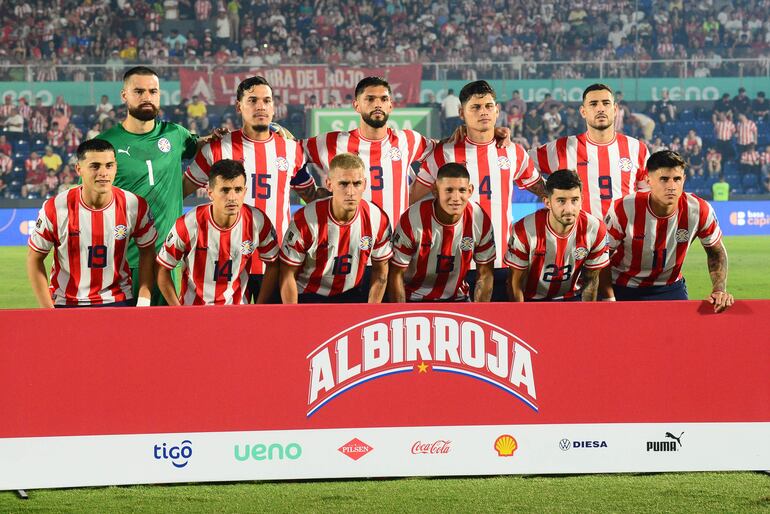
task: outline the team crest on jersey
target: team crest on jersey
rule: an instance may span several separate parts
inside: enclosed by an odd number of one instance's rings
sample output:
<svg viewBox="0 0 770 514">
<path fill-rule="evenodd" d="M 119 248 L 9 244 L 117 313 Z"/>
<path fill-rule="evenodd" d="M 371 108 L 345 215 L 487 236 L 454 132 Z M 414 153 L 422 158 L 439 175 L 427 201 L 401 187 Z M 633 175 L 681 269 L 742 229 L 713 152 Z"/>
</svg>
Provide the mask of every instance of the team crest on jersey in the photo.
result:
<svg viewBox="0 0 770 514">
<path fill-rule="evenodd" d="M 399 148 L 391 147 L 389 151 L 389 155 L 391 160 L 394 161 L 398 161 L 402 159 L 402 155 L 400 150 Z"/>
<path fill-rule="evenodd" d="M 624 172 L 628 172 L 632 171 L 633 167 L 633 162 L 628 158 L 624 157 L 619 159 L 619 165 L 620 171 Z"/>
<path fill-rule="evenodd" d="M 576 247 L 573 253 L 575 260 L 582 260 L 586 258 L 588 254 L 588 252 L 587 248 L 583 247 Z"/>
<path fill-rule="evenodd" d="M 36 222 L 36 229 L 40 229 L 43 223 L 43 220 L 40 218 L 38 218 Z"/>
<path fill-rule="evenodd" d="M 247 240 L 242 242 L 240 246 L 241 252 L 244 255 L 250 255 L 254 250 L 254 244 L 251 240 Z"/>
<path fill-rule="evenodd" d="M 511 168 L 511 164 L 509 159 L 505 156 L 499 156 L 497 160 L 498 166 L 501 169 L 509 169 Z"/>
<path fill-rule="evenodd" d="M 128 234 L 128 231 L 126 225 L 120 225 L 114 226 L 114 236 L 116 240 L 122 240 L 126 238 Z"/>
<path fill-rule="evenodd" d="M 474 245 L 474 241 L 472 237 L 463 237 L 460 242 L 460 250 L 463 251 L 468 251 L 472 250 Z"/>
<path fill-rule="evenodd" d="M 359 249 L 363 251 L 370 250 L 373 246 L 373 238 L 370 236 L 363 236 L 360 240 L 359 245 Z"/>
<path fill-rule="evenodd" d="M 170 232 L 167 237 L 165 242 L 167 243 L 165 244 L 170 244 L 174 237 L 174 234 L 171 232 Z"/>
<path fill-rule="evenodd" d="M 689 241 L 689 231 L 686 229 L 678 229 L 675 236 L 677 244 L 678 243 L 684 243 Z"/>
<path fill-rule="evenodd" d="M 166 138 L 164 137 L 159 139 L 157 145 L 159 150 L 164 153 L 167 153 L 171 151 L 172 147 L 171 142 Z"/>
<path fill-rule="evenodd" d="M 278 171 L 285 172 L 289 170 L 289 163 L 287 159 L 281 156 L 280 156 L 276 158 L 276 164 Z"/>
</svg>

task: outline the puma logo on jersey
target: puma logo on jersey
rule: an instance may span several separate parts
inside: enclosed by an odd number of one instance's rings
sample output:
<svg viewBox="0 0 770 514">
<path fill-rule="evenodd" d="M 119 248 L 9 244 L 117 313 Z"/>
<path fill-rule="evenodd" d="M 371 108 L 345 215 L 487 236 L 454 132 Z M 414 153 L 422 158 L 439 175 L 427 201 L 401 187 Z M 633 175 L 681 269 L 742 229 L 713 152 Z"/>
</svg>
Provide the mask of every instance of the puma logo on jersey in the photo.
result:
<svg viewBox="0 0 770 514">
<path fill-rule="evenodd" d="M 130 146 L 128 146 L 125 150 L 123 149 L 117 149 L 117 153 L 120 154 L 120 153 L 124 153 L 130 157 L 130 152 L 129 154 Z"/>
</svg>

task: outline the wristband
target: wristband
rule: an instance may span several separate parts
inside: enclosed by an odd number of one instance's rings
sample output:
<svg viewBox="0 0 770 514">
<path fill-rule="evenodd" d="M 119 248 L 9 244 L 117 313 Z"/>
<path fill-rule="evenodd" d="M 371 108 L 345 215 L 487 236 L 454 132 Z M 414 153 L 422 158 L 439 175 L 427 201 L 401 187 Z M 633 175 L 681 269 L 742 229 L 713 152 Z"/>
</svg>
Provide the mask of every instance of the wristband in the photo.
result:
<svg viewBox="0 0 770 514">
<path fill-rule="evenodd" d="M 136 306 L 139 307 L 146 307 L 151 305 L 151 301 L 150 298 L 144 297 L 139 297 L 137 300 Z"/>
<path fill-rule="evenodd" d="M 616 298 L 614 297 L 606 297 L 608 298 L 604 298 L 600 301 L 609 302 L 615 302 L 616 300 Z"/>
</svg>

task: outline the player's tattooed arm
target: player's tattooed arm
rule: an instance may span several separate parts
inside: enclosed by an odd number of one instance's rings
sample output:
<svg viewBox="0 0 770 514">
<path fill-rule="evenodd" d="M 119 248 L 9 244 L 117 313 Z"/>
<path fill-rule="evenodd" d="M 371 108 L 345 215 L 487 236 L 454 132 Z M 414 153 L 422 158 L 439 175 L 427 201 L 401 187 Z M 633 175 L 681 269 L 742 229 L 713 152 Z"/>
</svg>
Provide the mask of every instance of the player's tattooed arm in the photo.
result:
<svg viewBox="0 0 770 514">
<path fill-rule="evenodd" d="M 533 194 L 540 200 L 546 196 L 545 185 L 544 179 L 541 177 L 536 183 L 526 188 Z"/>
<path fill-rule="evenodd" d="M 368 303 L 381 303 L 383 297 L 387 286 L 388 278 L 388 260 L 383 261 L 373 261 L 372 264 L 370 279 L 370 288 L 368 298 Z"/>
<path fill-rule="evenodd" d="M 391 303 L 403 303 L 406 301 L 405 294 L 404 275 L 406 268 L 395 266 L 390 266 L 388 277 L 388 294 Z"/>
<path fill-rule="evenodd" d="M 707 256 L 707 263 L 712 284 L 712 291 L 706 300 L 714 306 L 714 311 L 718 313 L 723 311 L 730 307 L 734 302 L 734 297 L 726 291 L 728 263 L 727 252 L 721 240 L 717 245 L 705 248 Z"/>
<path fill-rule="evenodd" d="M 229 133 L 229 129 L 222 127 L 218 127 L 214 129 L 208 136 L 198 137 L 197 142 L 196 140 L 197 151 L 199 151 L 207 144 L 211 142 L 219 140 L 225 135 Z"/>
<path fill-rule="evenodd" d="M 600 273 L 601 269 L 590 269 L 584 271 L 583 279 L 582 301 L 596 301 L 598 296 L 599 283 Z"/>
<path fill-rule="evenodd" d="M 298 195 L 305 203 L 309 203 L 313 201 L 331 196 L 331 194 L 328 189 L 320 187 L 318 188 L 312 186 L 301 189 L 296 190 Z"/>
<path fill-rule="evenodd" d="M 612 278 L 611 273 L 610 266 L 605 266 L 607 267 L 602 268 L 599 274 L 599 279 L 598 290 L 600 293 L 603 301 L 614 301 L 615 297 L 614 290 L 612 284 Z"/>
<path fill-rule="evenodd" d="M 493 263 L 477 264 L 477 279 L 474 294 L 474 302 L 490 302 L 492 294 L 494 276 L 493 269 Z"/>
</svg>

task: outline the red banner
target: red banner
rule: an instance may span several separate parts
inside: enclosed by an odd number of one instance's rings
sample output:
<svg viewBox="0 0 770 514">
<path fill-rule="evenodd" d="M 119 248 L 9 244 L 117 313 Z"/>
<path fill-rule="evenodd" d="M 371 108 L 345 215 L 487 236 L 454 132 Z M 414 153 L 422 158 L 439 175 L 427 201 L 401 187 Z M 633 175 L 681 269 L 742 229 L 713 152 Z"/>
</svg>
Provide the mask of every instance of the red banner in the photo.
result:
<svg viewBox="0 0 770 514">
<path fill-rule="evenodd" d="M 393 91 L 393 95 L 402 97 L 400 105 L 419 102 L 419 96 L 422 71 L 422 64 L 410 64 L 381 68 L 337 67 L 333 68 L 325 66 L 289 66 L 264 69 L 256 69 L 245 72 L 233 73 L 214 72 L 210 77 L 207 71 L 180 70 L 180 83 L 182 97 L 190 98 L 194 95 L 201 96 L 207 104 L 234 105 L 238 83 L 251 76 L 258 75 L 264 76 L 272 86 L 274 95 L 280 95 L 285 103 L 294 104 L 304 104 L 311 95 L 315 95 L 321 104 L 327 103 L 333 94 L 338 102 L 342 102 L 347 94 L 352 95 L 358 82 L 368 76 L 382 76 L 388 80 Z"/>
<path fill-rule="evenodd" d="M 741 301 L 725 314 L 714 315 L 704 302 L 590 304 L 400 305 L 327 305 L 0 311 L 0 438 L 9 437 L 399 426 L 589 423 L 732 422 L 770 421 L 770 301 Z"/>
</svg>

